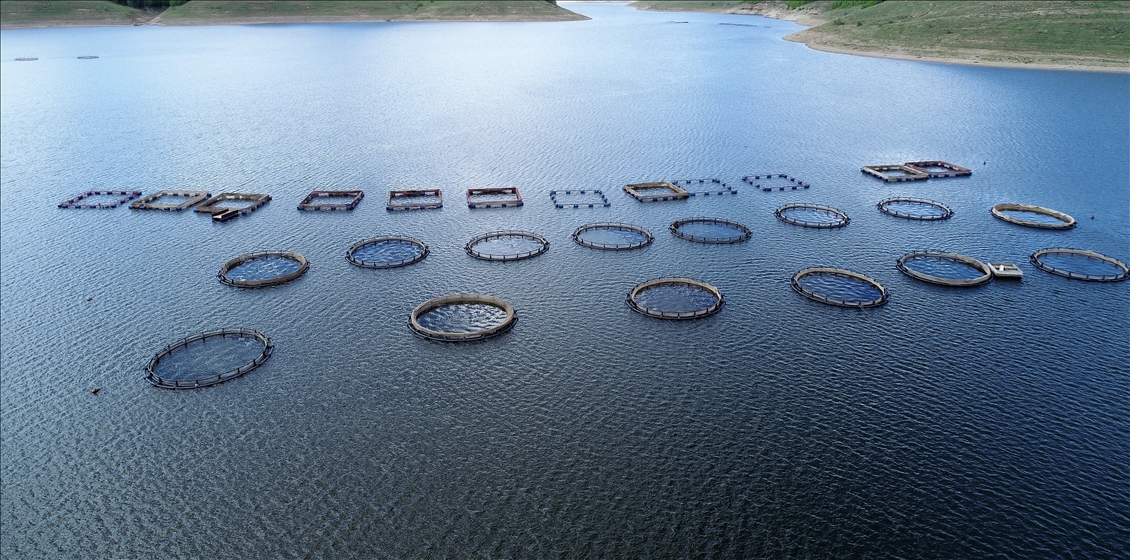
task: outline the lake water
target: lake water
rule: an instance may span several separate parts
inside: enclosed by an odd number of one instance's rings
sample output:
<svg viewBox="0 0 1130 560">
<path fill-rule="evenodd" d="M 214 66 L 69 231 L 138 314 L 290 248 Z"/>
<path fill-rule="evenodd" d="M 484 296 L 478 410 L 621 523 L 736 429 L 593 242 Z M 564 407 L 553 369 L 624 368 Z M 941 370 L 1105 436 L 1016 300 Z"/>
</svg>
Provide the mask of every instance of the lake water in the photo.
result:
<svg viewBox="0 0 1130 560">
<path fill-rule="evenodd" d="M 1113 557 L 1130 548 L 1130 283 L 1088 283 L 1052 276 L 1027 263 L 1031 252 L 1050 246 L 1078 247 L 1130 261 L 1130 82 L 1125 74 L 1000 69 L 863 58 L 818 52 L 780 39 L 800 26 L 759 17 L 638 12 L 617 4 L 580 6 L 592 21 L 555 23 L 417 23 L 15 30 L 0 33 L 0 233 L 0 357 L 0 554 L 6 558 L 263 557 L 940 557 Z M 200 331 L 242 325 L 272 336 L 276 352 L 260 369 L 210 389 L 158 390 L 143 380 L 143 367 L 163 345 Z M 410 310 L 428 298 L 463 292 L 487 293 L 509 301 L 521 317 L 513 331 L 482 343 L 450 344 L 422 341 L 406 327 Z M 267 193 L 272 203 L 224 224 L 193 213 L 57 209 L 56 203 L 91 189 Z M 720 313 L 698 321 L 662 321 L 631 312 L 624 297 L 639 282 L 667 276 L 691 277 L 719 287 L 727 302 Z M 1025 279 L 952 290 L 913 280 L 895 269 L 898 256 L 925 248 L 1020 264 Z M 846 267 L 878 280 L 891 292 L 887 306 L 863 311 L 821 305 L 790 290 L 791 275 L 808 266 Z M 276 288 L 242 291 L 217 282 L 216 271 L 235 256 L 259 250 L 296 250 L 311 262 L 304 277 Z M 406 234 L 428 243 L 430 256 L 409 267 L 378 271 L 349 265 L 344 254 L 358 239 Z M 549 252 L 521 262 L 488 262 L 468 257 L 462 246 L 477 233 L 530 230 L 550 240 Z M 718 177 L 740 193 L 642 205 L 621 192 L 622 184 L 687 177 Z M 626 222 L 650 229 L 656 242 L 635 251 L 594 251 L 571 242 L 575 228 L 594 221 Z M 672 237 L 667 224 L 691 215 L 734 219 L 755 232 L 747 243 L 705 246 Z M 887 184 L 861 174 L 860 166 L 933 159 L 971 167 L 973 177 Z M 1036 204 L 1072 214 L 1080 225 L 1069 231 L 1031 230 L 994 219 L 988 209 L 999 202 Z M 780 222 L 772 210 L 792 201 L 829 205 L 852 217 L 847 228 L 817 231 Z M 874 205 L 892 195 L 937 199 L 956 211 L 949 221 L 924 222 L 885 216 Z M 355 212 L 297 212 L 294 206 L 314 189 L 366 190 Z M 388 213 L 382 203 L 390 189 L 443 189 L 444 209 Z M 468 210 L 465 189 L 518 186 L 522 208 Z M 549 190 L 602 188 L 612 206 L 556 209 Z M 786 173 L 813 185 L 807 191 L 762 192 L 740 182 L 744 174 Z"/>
</svg>

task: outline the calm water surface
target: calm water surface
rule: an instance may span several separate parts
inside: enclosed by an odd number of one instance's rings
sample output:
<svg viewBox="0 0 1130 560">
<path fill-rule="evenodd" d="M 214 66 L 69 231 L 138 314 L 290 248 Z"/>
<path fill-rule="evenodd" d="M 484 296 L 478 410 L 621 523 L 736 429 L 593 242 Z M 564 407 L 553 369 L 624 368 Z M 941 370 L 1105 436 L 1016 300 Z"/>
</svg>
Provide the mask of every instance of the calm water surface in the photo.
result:
<svg viewBox="0 0 1130 560">
<path fill-rule="evenodd" d="M 1046 274 L 1027 263 L 1031 252 L 1049 246 L 1079 247 L 1130 260 L 1130 82 L 1126 75 L 984 68 L 871 59 L 818 52 L 780 39 L 798 25 L 754 17 L 640 12 L 616 5 L 574 5 L 592 21 L 556 23 L 423 23 L 17 30 L 0 33 L 0 303 L 0 554 L 6 558 L 549 557 L 1113 557 L 1130 548 L 1130 324 L 1130 283 L 1084 283 Z M 146 361 L 163 345 L 201 330 L 238 325 L 271 335 L 277 350 L 263 368 L 219 386 L 195 391 L 156 390 L 142 379 Z M 465 345 L 424 342 L 405 327 L 412 308 L 430 297 L 462 292 L 490 293 L 512 303 L 522 320 L 502 337 Z M 273 202 L 223 225 L 195 213 L 57 209 L 54 204 L 90 189 L 267 192 Z M 623 302 L 632 285 L 663 276 L 689 276 L 719 287 L 728 305 L 707 319 L 669 323 L 633 313 Z M 1026 278 L 970 290 L 947 289 L 907 278 L 894 267 L 898 256 L 924 248 L 1019 264 Z M 791 291 L 790 276 L 805 266 L 842 266 L 878 279 L 892 294 L 886 307 L 862 311 L 823 306 Z M 308 274 L 280 287 L 242 291 L 218 283 L 214 272 L 232 256 L 260 250 L 296 250 L 311 261 Z M 429 258 L 406 268 L 376 271 L 348 265 L 344 252 L 359 239 L 406 234 L 429 244 Z M 527 230 L 547 237 L 553 246 L 536 259 L 508 263 L 477 261 L 462 251 L 471 236 L 496 230 Z M 624 183 L 713 176 L 739 189 L 739 195 L 640 205 L 619 190 Z M 656 242 L 636 251 L 593 251 L 570 242 L 572 230 L 592 221 L 626 221 L 652 230 Z M 975 170 L 971 177 L 889 185 L 859 173 L 861 165 L 943 159 Z M 675 219 L 703 215 L 735 220 L 755 231 L 748 243 L 713 246 L 677 240 L 665 230 Z M 999 201 L 1038 204 L 1071 214 L 1081 223 L 1071 231 L 1036 230 L 995 220 L 988 210 Z M 851 215 L 850 226 L 827 232 L 777 221 L 772 210 L 790 201 L 831 205 Z M 874 204 L 892 195 L 937 199 L 956 211 L 951 220 L 924 223 L 882 215 Z M 365 189 L 367 197 L 352 213 L 299 213 L 294 206 L 314 189 Z M 381 203 L 390 189 L 441 188 L 448 202 L 442 210 L 389 213 Z M 526 205 L 518 209 L 468 210 L 465 189 L 519 186 Z M 609 196 L 610 208 L 555 209 L 547 193 L 561 188 L 600 188 Z M 741 176 L 770 170 L 812 183 L 809 190 L 765 193 L 743 185 Z"/>
</svg>

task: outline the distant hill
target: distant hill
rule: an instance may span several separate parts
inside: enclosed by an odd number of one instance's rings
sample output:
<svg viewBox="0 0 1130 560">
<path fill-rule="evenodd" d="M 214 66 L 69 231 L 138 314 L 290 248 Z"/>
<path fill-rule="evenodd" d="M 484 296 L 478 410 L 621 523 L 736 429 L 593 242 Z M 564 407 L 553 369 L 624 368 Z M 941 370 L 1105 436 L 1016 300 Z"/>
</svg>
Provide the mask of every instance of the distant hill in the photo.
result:
<svg viewBox="0 0 1130 560">
<path fill-rule="evenodd" d="M 373 1 L 351 0 L 230 0 L 226 1 L 193 0 L 163 10 L 159 8 L 140 10 L 104 0 L 75 1 L 71 0 L 2 0 L 0 4 L 0 25 L 5 28 L 93 26 L 156 24 L 161 25 L 210 25 L 256 23 L 342 22 L 361 21 L 571 21 L 589 19 L 546 0 L 397 0 Z"/>
</svg>

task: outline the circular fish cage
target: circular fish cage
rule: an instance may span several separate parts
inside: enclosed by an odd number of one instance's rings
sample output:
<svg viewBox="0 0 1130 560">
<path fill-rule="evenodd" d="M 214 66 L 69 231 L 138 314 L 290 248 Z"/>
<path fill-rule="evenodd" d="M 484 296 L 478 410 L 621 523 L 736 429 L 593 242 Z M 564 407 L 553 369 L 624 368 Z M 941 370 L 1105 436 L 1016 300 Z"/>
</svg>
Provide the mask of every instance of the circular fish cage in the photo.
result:
<svg viewBox="0 0 1130 560">
<path fill-rule="evenodd" d="M 837 209 L 817 204 L 796 203 L 783 205 L 774 212 L 779 220 L 795 225 L 811 228 L 837 228 L 845 226 L 850 222 L 850 218 L 843 212 Z"/>
<path fill-rule="evenodd" d="M 669 227 L 670 232 L 677 237 L 695 242 L 711 244 L 729 244 L 747 241 L 752 235 L 752 231 L 742 224 L 732 221 L 718 218 L 700 217 L 693 217 L 674 221 Z"/>
<path fill-rule="evenodd" d="M 906 275 L 919 280 L 940 285 L 958 287 L 970 287 L 985 284 L 992 280 L 993 272 L 986 264 L 969 256 L 953 253 L 921 251 L 915 251 L 899 257 L 896 264 L 897 268 Z"/>
<path fill-rule="evenodd" d="M 992 207 L 990 211 L 994 217 L 1007 222 L 1023 226 L 1036 228 L 1061 230 L 1074 228 L 1076 224 L 1075 219 L 1069 215 L 1052 209 L 1032 205 L 1009 203 L 1001 203 Z"/>
<path fill-rule="evenodd" d="M 874 279 L 852 271 L 835 268 L 814 267 L 801 270 L 792 277 L 791 285 L 795 291 L 812 300 L 831 305 L 860 309 L 880 306 L 886 303 L 888 296 L 886 289 Z"/>
<path fill-rule="evenodd" d="M 629 250 L 647 246 L 653 242 L 653 236 L 649 231 L 639 226 L 622 223 L 600 222 L 583 225 L 573 232 L 572 238 L 577 244 L 594 249 L 609 250 Z"/>
<path fill-rule="evenodd" d="M 543 237 L 533 233 L 517 231 L 499 231 L 479 235 L 470 240 L 465 247 L 465 252 L 474 258 L 491 261 L 512 261 L 526 259 L 538 256 L 549 249 L 549 242 Z"/>
<path fill-rule="evenodd" d="M 401 267 L 410 265 L 420 261 L 427 257 L 429 253 L 429 248 L 425 243 L 415 238 L 404 236 L 380 236 L 359 241 L 350 247 L 347 253 L 347 260 L 352 264 L 359 267 L 377 269 L 384 269 Z"/>
<path fill-rule="evenodd" d="M 878 210 L 889 215 L 906 219 L 930 221 L 949 219 L 953 214 L 952 209 L 939 202 L 925 199 L 909 197 L 892 197 L 880 201 L 877 205 Z"/>
<path fill-rule="evenodd" d="M 223 265 L 217 275 L 221 282 L 230 286 L 245 288 L 259 288 L 279 285 L 293 280 L 305 274 L 309 268 L 307 260 L 301 255 L 295 252 L 283 251 L 267 251 L 247 254 L 234 258 Z"/>
<path fill-rule="evenodd" d="M 1130 266 L 1114 258 L 1093 251 L 1067 248 L 1047 248 L 1035 252 L 1030 257 L 1030 261 L 1036 266 L 1044 271 L 1070 279 L 1101 282 L 1116 282 L 1123 281 L 1130 277 Z"/>
<path fill-rule="evenodd" d="M 409 326 L 414 333 L 425 339 L 449 342 L 463 342 L 480 340 L 497 336 L 511 329 L 517 320 L 517 316 L 512 306 L 505 300 L 492 296 L 480 294 L 457 294 L 434 298 L 426 301 L 415 308 L 411 313 L 409 320 Z"/>
<path fill-rule="evenodd" d="M 175 389 L 189 389 L 211 386 L 243 375 L 259 367 L 272 355 L 274 346 L 270 338 L 260 332 L 249 329 L 238 328 L 214 330 L 187 337 L 166 346 L 152 357 L 145 368 L 147 380 L 156 387 Z"/>
<path fill-rule="evenodd" d="M 672 320 L 684 320 L 702 318 L 718 312 L 724 306 L 725 300 L 723 295 L 715 286 L 687 278 L 663 278 L 645 282 L 636 286 L 628 293 L 626 301 L 629 307 L 639 313 L 656 318 Z"/>
</svg>

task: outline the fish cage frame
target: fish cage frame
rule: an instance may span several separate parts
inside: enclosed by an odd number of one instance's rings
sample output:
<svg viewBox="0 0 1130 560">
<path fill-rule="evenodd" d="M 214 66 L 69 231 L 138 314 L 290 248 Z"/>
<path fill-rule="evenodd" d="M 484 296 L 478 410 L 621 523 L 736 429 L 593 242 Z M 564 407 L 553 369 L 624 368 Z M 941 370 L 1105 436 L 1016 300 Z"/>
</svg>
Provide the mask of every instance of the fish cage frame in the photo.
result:
<svg viewBox="0 0 1130 560">
<path fill-rule="evenodd" d="M 230 286 L 242 288 L 261 288 L 279 285 L 289 282 L 305 274 L 309 268 L 308 260 L 299 253 L 288 251 L 263 251 L 244 254 L 227 261 L 221 268 L 217 275 L 220 282 Z M 283 257 L 297 262 L 301 265 L 298 270 L 276 277 L 259 280 L 238 280 L 227 277 L 226 274 L 236 267 L 248 262 L 267 257 Z"/>
<path fill-rule="evenodd" d="M 696 319 L 712 315 L 721 310 L 725 303 L 724 295 L 714 286 L 694 279 L 677 277 L 670 277 L 651 280 L 638 284 L 630 290 L 626 298 L 626 303 L 632 310 L 647 316 L 667 320 L 687 320 Z M 667 312 L 648 308 L 637 301 L 636 297 L 643 291 L 652 287 L 666 284 L 684 285 L 702 289 L 716 297 L 716 302 L 709 307 L 691 312 Z"/>
<path fill-rule="evenodd" d="M 137 198 L 142 195 L 142 191 L 110 190 L 89 190 L 58 204 L 58 208 L 63 209 L 112 209 Z M 92 204 L 90 203 L 82 203 L 81 201 L 92 196 L 101 196 L 115 196 L 122 197 L 118 200 L 113 202 Z"/>
<path fill-rule="evenodd" d="M 573 194 L 575 192 L 579 194 L 598 194 L 602 201 L 598 206 L 605 207 L 610 207 L 610 203 L 607 197 L 601 189 L 566 189 L 562 192 L 566 194 Z M 586 207 L 591 208 L 597 207 L 598 203 L 564 203 L 557 200 L 558 189 L 550 190 L 550 197 L 556 208 L 564 208 L 570 206 L 574 208 Z"/>
<path fill-rule="evenodd" d="M 1000 203 L 993 206 L 990 211 L 993 216 L 1003 221 L 1022 226 L 1042 229 L 1063 230 L 1075 228 L 1077 223 L 1073 217 L 1065 213 L 1052 209 L 1039 206 L 1015 203 Z M 1053 224 L 1024 219 L 1004 214 L 1003 211 L 1024 211 L 1056 218 L 1063 223 Z"/>
<path fill-rule="evenodd" d="M 803 227 L 822 229 L 831 229 L 844 227 L 850 223 L 850 217 L 844 212 L 833 207 L 818 204 L 804 203 L 790 203 L 777 208 L 774 213 L 777 218 L 786 223 Z M 791 209 L 811 209 L 829 212 L 840 217 L 839 221 L 830 223 L 816 222 L 810 222 L 785 216 L 784 212 Z"/>
<path fill-rule="evenodd" d="M 1039 250 L 1030 255 L 1030 262 L 1038 268 L 1047 272 L 1066 278 L 1077 280 L 1100 282 L 1120 282 L 1130 278 L 1130 266 L 1115 258 L 1094 251 L 1059 247 L 1057 248 L 1047 248 Z M 1077 255 L 1110 263 L 1123 270 L 1121 274 L 1111 276 L 1107 275 L 1103 276 L 1079 273 L 1057 268 L 1041 261 L 1040 256 L 1056 253 Z"/>
<path fill-rule="evenodd" d="M 929 178 L 947 178 L 967 176 L 972 176 L 972 171 L 968 168 L 940 160 L 929 160 L 925 161 L 906 162 L 905 165 L 923 173 L 927 174 Z M 946 171 L 930 171 L 927 167 L 940 167 L 948 170 Z"/>
<path fill-rule="evenodd" d="M 298 204 L 297 209 L 300 211 L 351 211 L 355 209 L 364 196 L 363 190 L 315 190 L 310 193 Z M 350 201 L 346 203 L 336 203 L 314 204 L 313 201 L 318 198 L 336 198 L 351 197 Z"/>
<path fill-rule="evenodd" d="M 880 179 L 886 182 L 903 182 L 910 181 L 925 180 L 929 178 L 929 174 L 923 172 L 904 164 L 886 164 L 884 165 L 868 165 L 861 168 L 862 172 Z M 887 175 L 884 171 L 897 171 L 907 172 L 907 175 Z"/>
<path fill-rule="evenodd" d="M 925 221 L 935 221 L 948 219 L 952 217 L 954 213 L 952 209 L 942 203 L 927 199 L 912 197 L 891 197 L 882 200 L 876 205 L 877 209 L 881 212 L 888 215 L 905 219 Z M 944 210 L 946 214 L 940 215 L 933 215 L 911 214 L 887 208 L 887 205 L 896 202 L 911 202 L 929 205 Z"/>
<path fill-rule="evenodd" d="M 516 312 L 510 303 L 498 297 L 482 294 L 457 294 L 432 298 L 418 305 L 410 314 L 408 326 L 416 335 L 429 340 L 445 342 L 466 342 L 486 339 L 500 335 L 512 329 L 518 319 Z M 462 303 L 476 303 L 494 306 L 503 310 L 507 314 L 502 323 L 493 327 L 470 333 L 453 333 L 433 330 L 422 326 L 418 320 L 420 316 L 432 310 L 448 305 L 454 305 Z"/>
<path fill-rule="evenodd" d="M 627 184 L 622 187 L 623 191 L 633 198 L 640 202 L 655 202 L 675 200 L 687 200 L 691 195 L 689 192 L 667 181 L 660 181 L 656 182 L 647 182 L 643 183 Z M 658 195 L 652 196 L 638 192 L 645 189 L 663 189 L 669 191 L 671 195 Z"/>
<path fill-rule="evenodd" d="M 421 189 L 419 190 L 390 190 L 386 202 L 386 210 L 391 211 L 423 210 L 434 209 L 441 209 L 443 206 L 443 198 L 441 189 Z M 425 196 L 433 196 L 438 197 L 439 201 L 435 203 L 418 204 L 404 203 L 394 203 L 394 200 L 399 198 L 422 197 Z"/>
<path fill-rule="evenodd" d="M 896 262 L 896 267 L 903 273 L 912 278 L 934 284 L 955 287 L 971 287 L 986 284 L 994 278 L 994 272 L 987 264 L 972 257 L 956 253 L 931 251 L 913 251 L 899 257 Z M 907 261 L 924 257 L 937 258 L 965 264 L 981 272 L 981 276 L 971 279 L 953 279 L 941 277 L 914 270 L 906 265 Z"/>
<path fill-rule="evenodd" d="M 430 252 L 428 245 L 419 239 L 407 236 L 391 235 L 364 239 L 354 244 L 348 249 L 346 257 L 349 262 L 357 267 L 376 269 L 385 269 L 402 267 L 410 265 L 420 261 L 427 257 Z M 354 256 L 354 252 L 363 247 L 385 241 L 403 241 L 420 247 L 422 251 L 410 258 L 386 263 L 381 263 L 359 259 Z"/>
<path fill-rule="evenodd" d="M 830 305 L 848 308 L 864 309 L 884 305 L 888 299 L 888 292 L 878 281 L 859 273 L 845 269 L 826 267 L 809 267 L 799 271 L 791 278 L 791 285 L 794 291 L 811 300 Z M 799 280 L 804 277 L 813 274 L 827 274 L 861 280 L 879 289 L 881 297 L 871 300 L 865 300 L 851 301 L 825 296 L 807 289 L 800 285 Z"/>
<path fill-rule="evenodd" d="M 492 187 L 488 188 L 467 189 L 467 201 L 468 207 L 472 209 L 481 208 L 498 208 L 521 207 L 524 203 L 517 187 Z M 472 202 L 471 197 L 483 195 L 513 195 L 516 199 L 506 199 L 490 200 L 482 202 Z"/>
<path fill-rule="evenodd" d="M 675 236 L 689 241 L 708 244 L 730 244 L 744 242 L 748 240 L 752 237 L 752 231 L 746 226 L 740 223 L 726 219 L 709 217 L 693 217 L 676 220 L 669 225 L 669 231 Z M 679 227 L 691 223 L 707 223 L 718 224 L 733 227 L 742 233 L 737 236 L 733 236 L 726 238 L 715 238 L 699 236 L 679 231 Z"/>
<path fill-rule="evenodd" d="M 211 195 L 206 191 L 178 190 L 162 190 L 134 201 L 130 204 L 130 208 L 136 210 L 148 210 L 182 212 L 208 199 Z M 186 199 L 178 204 L 164 203 L 157 203 L 157 201 L 163 197 L 182 197 Z"/>
<path fill-rule="evenodd" d="M 465 246 L 465 251 L 468 255 L 477 259 L 489 261 L 512 261 L 528 259 L 540 255 L 549 249 L 550 243 L 547 239 L 535 233 L 509 230 L 490 232 L 478 235 L 471 239 Z M 493 239 L 509 238 L 507 237 L 520 237 L 537 241 L 542 245 L 537 250 L 499 256 L 494 256 L 486 253 L 482 253 L 474 250 L 474 246 L 481 242 Z"/>
<path fill-rule="evenodd" d="M 653 235 L 643 227 L 630 224 L 615 222 L 597 222 L 583 225 L 575 230 L 572 235 L 572 239 L 578 244 L 585 247 L 602 250 L 629 250 L 644 247 L 651 244 L 654 240 Z M 583 240 L 579 237 L 583 232 L 597 229 L 611 229 L 623 231 L 630 231 L 642 234 L 646 239 L 640 242 L 621 244 L 614 244 L 596 243 Z"/>
<path fill-rule="evenodd" d="M 210 214 L 213 221 L 225 222 L 238 217 L 247 215 L 261 207 L 271 200 L 271 196 L 267 194 L 251 193 L 232 193 L 221 193 L 196 206 L 194 212 Z M 226 208 L 216 207 L 215 204 L 226 201 L 243 201 L 250 202 L 247 206 L 236 208 Z"/>
<path fill-rule="evenodd" d="M 146 373 L 145 377 L 153 386 L 169 389 L 189 389 L 200 388 L 215 385 L 243 375 L 261 366 L 273 353 L 274 345 L 270 338 L 258 331 L 251 329 L 239 328 L 237 329 L 222 329 L 204 332 L 190 337 L 186 337 L 175 343 L 167 345 L 150 359 L 145 369 Z M 190 343 L 198 341 L 205 342 L 208 338 L 234 336 L 241 338 L 254 338 L 264 345 L 263 351 L 250 362 L 212 377 L 187 381 L 165 379 L 155 374 L 154 369 L 162 358 L 181 348 L 186 348 Z"/>
<path fill-rule="evenodd" d="M 714 195 L 719 196 L 727 194 L 733 195 L 737 195 L 738 191 L 720 179 L 714 178 L 697 178 L 693 179 L 678 179 L 670 181 L 670 183 L 687 191 L 691 197 L 698 196 L 709 196 Z M 721 190 L 715 190 L 695 191 L 691 190 L 692 183 L 703 184 L 716 184 L 721 186 Z"/>
<path fill-rule="evenodd" d="M 771 192 L 775 189 L 772 187 L 762 187 L 760 183 L 754 182 L 763 179 L 783 178 L 793 183 L 790 190 L 798 190 L 798 187 L 804 189 L 810 188 L 811 184 L 792 176 L 781 173 L 770 173 L 768 174 L 763 174 L 747 175 L 742 177 L 742 181 L 764 192 Z M 779 186 L 778 191 L 786 191 L 786 186 Z"/>
</svg>

